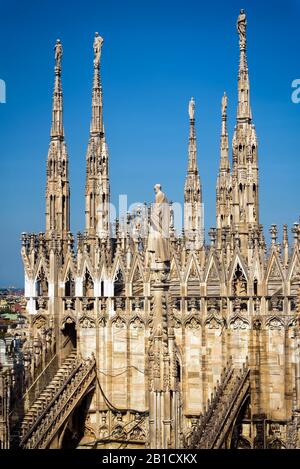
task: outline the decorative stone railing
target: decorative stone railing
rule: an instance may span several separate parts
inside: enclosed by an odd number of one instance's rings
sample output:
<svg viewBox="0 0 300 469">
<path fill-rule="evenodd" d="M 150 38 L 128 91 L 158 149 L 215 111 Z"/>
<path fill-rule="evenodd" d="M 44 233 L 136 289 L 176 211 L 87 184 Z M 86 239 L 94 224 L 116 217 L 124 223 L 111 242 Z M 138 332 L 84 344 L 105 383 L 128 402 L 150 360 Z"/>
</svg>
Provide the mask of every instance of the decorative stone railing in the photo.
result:
<svg viewBox="0 0 300 469">
<path fill-rule="evenodd" d="M 12 377 L 12 385 L 10 395 L 10 407 L 11 447 L 18 447 L 21 423 L 27 411 L 40 394 L 50 382 L 57 371 L 58 367 L 58 357 L 55 352 L 55 343 L 52 348 L 46 341 L 42 341 L 38 338 L 25 341 L 25 346 L 22 350 L 21 359 L 20 363 L 14 358 L 14 366 L 11 371 Z"/>
<path fill-rule="evenodd" d="M 194 427 L 193 431 L 188 440 L 187 445 L 188 448 L 206 449 L 220 448 L 223 443 L 233 421 L 244 398 L 249 389 L 249 376 L 250 372 L 247 362 L 241 370 L 236 370 L 231 367 L 224 373 L 221 382 L 215 390 L 215 392 L 208 404 L 206 411 L 200 416 L 198 424 Z"/>
<path fill-rule="evenodd" d="M 107 304 L 108 310 L 116 313 L 121 312 L 128 315 L 138 313 L 146 313 L 150 311 L 150 298 L 143 296 L 132 296 L 126 297 L 122 296 L 122 297 L 116 296 L 118 297 L 113 297 L 107 298 Z"/>
<path fill-rule="evenodd" d="M 29 433 L 38 425 L 40 420 L 49 409 L 54 401 L 59 395 L 61 391 L 66 384 L 72 377 L 81 364 L 81 360 L 76 357 L 76 352 L 73 352 L 66 360 L 50 382 L 39 395 L 38 397 L 31 406 L 25 416 L 22 423 L 22 431 L 21 429 L 22 440 L 26 439 Z M 59 378 L 57 375 L 59 371 Z"/>
<path fill-rule="evenodd" d="M 74 371 L 51 400 L 46 409 L 43 410 L 35 423 L 24 436 L 21 443 L 21 447 L 29 449 L 38 448 L 47 448 L 50 444 L 59 429 L 80 401 L 95 379 L 96 375 L 96 364 L 94 356 L 87 360 L 83 360 L 79 363 L 75 362 L 80 366 L 74 367 Z"/>
<path fill-rule="evenodd" d="M 63 318 L 67 318 L 70 316 L 75 322 L 83 316 L 94 317 L 111 317 L 117 314 L 129 317 L 138 314 L 150 314 L 151 306 L 151 297 L 145 296 L 116 296 L 114 297 L 62 297 L 63 307 Z"/>
<path fill-rule="evenodd" d="M 25 401 L 26 405 L 24 405 L 25 408 L 32 405 L 39 395 L 45 388 L 53 378 L 58 369 L 58 356 L 59 355 L 55 354 L 45 363 L 45 367 L 39 372 L 41 373 L 35 375 L 34 379 L 27 388 L 23 396 L 23 400 Z"/>
</svg>

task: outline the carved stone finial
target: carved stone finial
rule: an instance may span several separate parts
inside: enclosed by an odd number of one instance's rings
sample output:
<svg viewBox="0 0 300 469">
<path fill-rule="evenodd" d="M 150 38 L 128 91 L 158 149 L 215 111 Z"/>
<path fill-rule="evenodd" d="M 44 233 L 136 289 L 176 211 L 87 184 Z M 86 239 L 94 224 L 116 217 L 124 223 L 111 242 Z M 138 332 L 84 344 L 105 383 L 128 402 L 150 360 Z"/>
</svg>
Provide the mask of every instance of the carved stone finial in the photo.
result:
<svg viewBox="0 0 300 469">
<path fill-rule="evenodd" d="M 234 234 L 234 242 L 235 246 L 239 248 L 240 246 L 240 238 L 239 233 L 237 230 Z"/>
<path fill-rule="evenodd" d="M 288 228 L 287 224 L 284 224 L 283 227 L 283 244 L 288 244 Z"/>
<path fill-rule="evenodd" d="M 276 224 L 272 224 L 270 229 L 269 231 L 271 236 L 272 242 L 272 244 L 275 244 L 277 239 L 277 226 Z"/>
<path fill-rule="evenodd" d="M 216 241 L 216 229 L 214 228 L 210 228 L 209 233 L 208 232 L 211 242 L 211 246 L 214 246 Z"/>
<path fill-rule="evenodd" d="M 222 227 L 221 231 L 221 235 L 222 245 L 225 246 L 226 244 L 226 240 L 227 236 L 226 231 L 226 227 Z"/>
<path fill-rule="evenodd" d="M 21 238 L 22 242 L 22 247 L 26 247 L 27 245 L 27 238 L 28 240 L 27 234 L 26 232 L 22 232 Z"/>
<path fill-rule="evenodd" d="M 299 233 L 299 225 L 296 221 L 293 225 L 293 226 L 292 230 L 291 230 L 294 236 L 294 243 L 297 244 L 299 237 L 298 239 Z"/>
<path fill-rule="evenodd" d="M 67 243 L 68 249 L 70 252 L 73 251 L 74 243 L 74 238 L 71 232 L 69 231 L 67 234 Z"/>
<path fill-rule="evenodd" d="M 120 237 L 120 225 L 119 218 L 116 218 L 115 221 L 115 234 L 118 241 Z"/>
</svg>

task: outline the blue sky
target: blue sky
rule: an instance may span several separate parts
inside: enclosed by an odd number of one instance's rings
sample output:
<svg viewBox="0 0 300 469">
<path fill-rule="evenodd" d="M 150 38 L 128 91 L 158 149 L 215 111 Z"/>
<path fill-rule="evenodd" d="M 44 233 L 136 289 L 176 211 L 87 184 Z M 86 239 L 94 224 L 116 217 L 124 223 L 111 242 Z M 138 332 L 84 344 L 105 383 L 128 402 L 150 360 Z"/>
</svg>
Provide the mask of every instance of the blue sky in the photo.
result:
<svg viewBox="0 0 300 469">
<path fill-rule="evenodd" d="M 112 201 L 116 203 L 118 194 L 127 194 L 129 202 L 153 200 L 153 183 L 160 182 L 171 201 L 182 201 L 187 161 L 188 121 L 187 107 L 190 97 L 195 96 L 198 149 L 198 162 L 202 181 L 206 229 L 215 224 L 215 186 L 219 159 L 220 121 L 220 100 L 225 89 L 228 95 L 229 131 L 232 138 L 237 100 L 238 42 L 235 24 L 240 8 L 246 9 L 248 24 L 248 56 L 253 117 L 259 140 L 260 194 L 260 215 L 266 234 L 271 223 L 292 225 L 299 217 L 299 140 L 300 106 L 291 102 L 292 80 L 300 78 L 299 47 L 300 0 L 268 1 L 239 0 L 203 2 L 198 0 L 173 1 L 143 0 L 56 1 L 51 0 L 20 2 L 0 1 L 2 23 L 0 33 L 0 78 L 6 81 L 8 102 L 0 105 L 0 169 L 1 185 L 0 286 L 11 284 L 22 286 L 23 278 L 19 239 L 22 231 L 37 232 L 44 230 L 45 190 L 45 168 L 49 139 L 53 82 L 53 48 L 56 38 L 60 37 L 64 48 L 63 66 L 64 124 L 70 160 L 71 202 L 71 225 L 73 233 L 84 229 L 85 155 L 89 131 L 94 31 L 98 31 L 105 39 L 102 54 L 102 80 L 104 95 L 104 120 L 109 148 Z"/>
</svg>

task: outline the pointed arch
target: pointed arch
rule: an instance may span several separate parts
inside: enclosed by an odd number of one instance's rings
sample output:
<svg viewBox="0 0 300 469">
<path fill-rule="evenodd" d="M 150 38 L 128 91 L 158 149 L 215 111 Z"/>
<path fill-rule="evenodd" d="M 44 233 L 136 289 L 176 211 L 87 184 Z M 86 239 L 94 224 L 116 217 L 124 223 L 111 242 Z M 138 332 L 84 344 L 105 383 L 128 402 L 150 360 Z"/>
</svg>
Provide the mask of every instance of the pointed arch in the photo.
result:
<svg viewBox="0 0 300 469">
<path fill-rule="evenodd" d="M 75 295 L 75 280 L 71 268 L 69 268 L 66 274 L 64 282 L 64 296 L 67 297 L 74 297 Z"/>
<path fill-rule="evenodd" d="M 105 261 L 101 258 L 99 266 L 98 272 L 100 272 L 99 278 L 100 284 L 100 296 L 103 297 L 106 295 L 104 286 L 108 276 Z"/>
<path fill-rule="evenodd" d="M 44 257 L 38 257 L 38 258 L 35 265 L 33 273 L 33 277 L 36 279 L 38 275 L 41 268 L 43 268 L 45 274 L 48 279 L 49 277 L 49 270 L 46 261 Z"/>
<path fill-rule="evenodd" d="M 290 287 L 290 295 L 297 296 L 300 288 L 300 256 L 299 251 L 295 250 L 293 254 L 292 258 L 288 272 L 288 279 Z"/>
<path fill-rule="evenodd" d="M 126 290 L 126 273 L 124 265 L 121 258 L 118 256 L 115 262 L 112 270 L 113 274 L 112 276 L 114 296 L 125 296 Z"/>
<path fill-rule="evenodd" d="M 70 270 L 74 278 L 76 275 L 76 267 L 74 266 L 74 262 L 72 256 L 72 255 L 69 251 L 66 255 L 64 264 L 61 269 L 60 278 L 62 279 L 62 283 L 66 281 L 66 278 Z"/>
<path fill-rule="evenodd" d="M 226 326 L 226 322 L 225 319 L 218 315 L 214 313 L 210 313 L 205 320 L 205 327 L 208 329 L 221 329 Z"/>
<path fill-rule="evenodd" d="M 280 438 L 276 437 L 274 438 L 268 442 L 267 447 L 269 449 L 285 449 L 286 447 L 284 443 Z"/>
<path fill-rule="evenodd" d="M 277 254 L 273 251 L 272 255 L 271 255 L 267 269 L 266 275 L 267 295 L 272 296 L 277 293 L 281 291 L 283 287 L 284 277 L 282 269 Z"/>
<path fill-rule="evenodd" d="M 114 278 L 114 284 L 113 282 L 114 288 L 114 296 L 125 296 L 125 280 L 123 274 L 123 272 L 121 268 L 119 268 L 116 273 L 116 274 Z"/>
<path fill-rule="evenodd" d="M 229 324 L 231 329 L 236 330 L 246 330 L 250 329 L 250 325 L 249 320 L 245 317 L 239 314 L 236 314 L 230 319 Z"/>
<path fill-rule="evenodd" d="M 173 255 L 170 266 L 170 292 L 172 296 L 180 296 L 181 290 L 181 279 L 180 270 L 176 259 Z"/>
<path fill-rule="evenodd" d="M 196 257 L 192 254 L 187 265 L 188 265 L 186 272 L 185 279 L 185 281 L 187 289 L 187 295 L 190 296 L 200 296 L 200 282 L 201 284 L 200 275 L 200 271 Z"/>
<path fill-rule="evenodd" d="M 237 414 L 235 418 L 228 436 L 228 448 L 233 449 L 250 449 L 252 448 L 250 439 L 243 434 L 243 423 L 245 420 L 249 421 L 250 417 L 250 405 L 251 399 L 249 390 L 247 390 L 247 393 L 240 406 L 239 407 Z"/>
<path fill-rule="evenodd" d="M 247 294 L 247 280 L 243 270 L 240 265 L 241 264 L 237 263 L 234 273 L 233 278 L 232 276 L 231 288 L 232 294 L 235 296 L 246 296 Z"/>
<path fill-rule="evenodd" d="M 60 329 L 63 330 L 64 330 L 67 324 L 74 324 L 75 330 L 76 328 L 76 319 L 74 315 L 72 313 L 68 312 L 68 313 L 64 315 L 61 321 Z"/>
<path fill-rule="evenodd" d="M 94 295 L 94 281 L 88 268 L 86 267 L 84 272 L 83 279 L 83 296 L 86 297 L 93 297 Z"/>
<path fill-rule="evenodd" d="M 247 282 L 249 281 L 249 275 L 247 266 L 239 250 L 240 249 L 236 249 L 235 253 L 231 262 L 229 270 L 229 281 L 232 282 L 233 277 L 235 273 L 236 268 L 238 264 L 242 270 Z"/>
<path fill-rule="evenodd" d="M 87 270 L 88 270 L 93 280 L 95 279 L 95 275 L 94 268 L 89 257 L 87 253 L 84 253 L 83 256 L 81 264 L 78 270 L 80 276 L 83 277 L 86 271 Z"/>
<path fill-rule="evenodd" d="M 267 319 L 266 322 L 266 328 L 270 330 L 273 330 L 282 331 L 285 329 L 285 325 L 283 319 L 275 315 L 273 315 Z"/>
<path fill-rule="evenodd" d="M 113 281 L 116 276 L 117 272 L 120 270 L 122 270 L 122 274 L 124 278 L 124 279 L 126 283 L 127 278 L 126 274 L 126 270 L 125 265 L 122 258 L 119 253 L 117 253 L 112 266 L 110 270 L 112 279 Z"/>
<path fill-rule="evenodd" d="M 249 274 L 245 263 L 238 249 L 237 250 L 232 260 L 229 270 L 229 283 L 230 289 L 229 293 L 236 296 L 236 290 L 238 290 L 241 296 L 247 295 L 247 288 L 249 280 Z"/>
<path fill-rule="evenodd" d="M 212 253 L 210 260 L 209 260 L 207 269 L 205 275 L 206 290 L 206 294 L 209 296 L 219 296 L 221 288 L 220 287 L 221 280 L 220 271 L 221 270 L 218 262 L 214 255 Z"/>
<path fill-rule="evenodd" d="M 35 288 L 36 296 L 40 297 L 41 296 L 48 296 L 49 292 L 48 279 L 46 275 L 45 270 L 43 265 L 41 265 L 37 274 L 35 282 Z"/>
<path fill-rule="evenodd" d="M 143 296 L 144 290 L 144 282 L 143 271 L 138 255 L 136 255 L 133 261 L 132 267 L 130 275 L 130 279 L 132 295 L 135 296 Z"/>
</svg>

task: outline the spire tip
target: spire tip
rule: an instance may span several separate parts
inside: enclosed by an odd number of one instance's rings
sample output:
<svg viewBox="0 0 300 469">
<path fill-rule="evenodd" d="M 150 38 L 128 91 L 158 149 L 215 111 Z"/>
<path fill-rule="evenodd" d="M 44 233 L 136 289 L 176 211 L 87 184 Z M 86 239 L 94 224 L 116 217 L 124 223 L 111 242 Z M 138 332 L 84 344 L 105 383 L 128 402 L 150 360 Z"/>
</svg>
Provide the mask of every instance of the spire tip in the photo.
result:
<svg viewBox="0 0 300 469">
<path fill-rule="evenodd" d="M 241 9 L 237 21 L 237 31 L 239 35 L 239 41 L 241 51 L 246 49 L 246 31 L 247 23 L 246 14 L 244 9 Z"/>
<path fill-rule="evenodd" d="M 194 119 L 195 107 L 195 102 L 193 97 L 192 96 L 189 102 L 189 109 L 188 107 L 189 112 L 189 116 L 191 120 Z"/>
<path fill-rule="evenodd" d="M 227 115 L 227 108 L 228 100 L 225 90 L 224 93 L 222 97 L 222 117 L 226 117 Z"/>
<path fill-rule="evenodd" d="M 60 39 L 57 39 L 55 45 L 54 49 L 55 53 L 55 68 L 57 72 L 60 72 L 61 68 L 61 61 L 63 53 L 63 50 L 62 45 Z"/>
<path fill-rule="evenodd" d="M 103 39 L 99 34 L 98 32 L 95 32 L 94 43 L 93 42 L 94 54 L 94 67 L 97 68 L 98 68 L 100 64 L 101 50 L 104 41 Z"/>
</svg>

